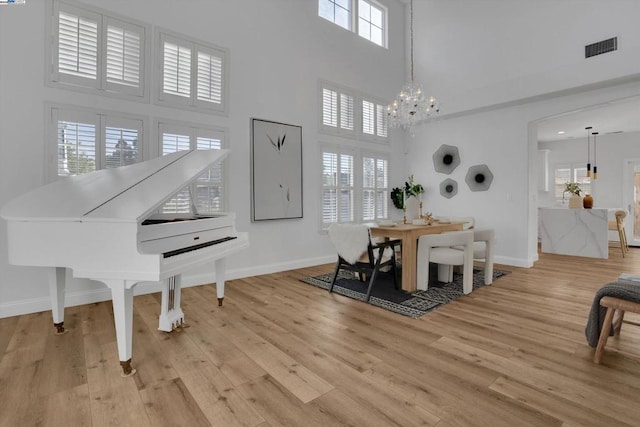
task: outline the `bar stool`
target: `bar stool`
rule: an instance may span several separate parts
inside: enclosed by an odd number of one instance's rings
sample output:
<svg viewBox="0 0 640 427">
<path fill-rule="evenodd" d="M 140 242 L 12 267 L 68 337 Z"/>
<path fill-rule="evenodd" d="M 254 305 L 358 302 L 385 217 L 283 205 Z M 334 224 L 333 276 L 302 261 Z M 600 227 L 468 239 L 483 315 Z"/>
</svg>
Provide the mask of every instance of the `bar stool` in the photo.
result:
<svg viewBox="0 0 640 427">
<path fill-rule="evenodd" d="M 626 252 L 628 252 L 628 247 L 625 228 L 624 227 L 624 221 L 627 215 L 627 210 L 617 210 L 615 213 L 615 220 L 608 221 L 608 230 L 618 231 L 619 236 L 619 240 L 623 257 L 625 257 Z"/>
</svg>

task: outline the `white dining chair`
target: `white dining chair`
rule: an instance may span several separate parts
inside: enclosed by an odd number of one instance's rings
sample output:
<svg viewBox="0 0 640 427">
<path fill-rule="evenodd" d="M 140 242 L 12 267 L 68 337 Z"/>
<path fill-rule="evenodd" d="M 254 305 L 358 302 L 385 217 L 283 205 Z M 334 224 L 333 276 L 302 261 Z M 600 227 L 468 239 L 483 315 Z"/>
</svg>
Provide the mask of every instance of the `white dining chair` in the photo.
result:
<svg viewBox="0 0 640 427">
<path fill-rule="evenodd" d="M 470 230 L 458 231 L 420 236 L 418 243 L 418 248 L 417 259 L 418 263 L 417 274 L 417 288 L 420 290 L 426 290 L 429 286 L 429 263 L 434 263 L 438 264 L 438 280 L 442 282 L 451 282 L 452 279 L 448 273 L 452 266 L 459 265 L 463 266 L 463 294 L 469 294 L 473 288 L 473 244 L 474 232 Z M 463 248 L 462 250 L 456 249 L 453 246 L 459 246 Z"/>
</svg>

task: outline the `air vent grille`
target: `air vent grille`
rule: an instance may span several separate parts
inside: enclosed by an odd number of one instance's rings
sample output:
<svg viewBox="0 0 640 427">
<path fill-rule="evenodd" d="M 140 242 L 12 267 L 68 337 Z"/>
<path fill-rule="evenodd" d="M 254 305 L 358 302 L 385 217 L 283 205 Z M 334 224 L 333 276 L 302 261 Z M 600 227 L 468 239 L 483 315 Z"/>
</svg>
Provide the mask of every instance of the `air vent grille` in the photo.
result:
<svg viewBox="0 0 640 427">
<path fill-rule="evenodd" d="M 585 46 L 585 58 L 587 58 L 617 50 L 617 37 L 608 39 Z"/>
</svg>

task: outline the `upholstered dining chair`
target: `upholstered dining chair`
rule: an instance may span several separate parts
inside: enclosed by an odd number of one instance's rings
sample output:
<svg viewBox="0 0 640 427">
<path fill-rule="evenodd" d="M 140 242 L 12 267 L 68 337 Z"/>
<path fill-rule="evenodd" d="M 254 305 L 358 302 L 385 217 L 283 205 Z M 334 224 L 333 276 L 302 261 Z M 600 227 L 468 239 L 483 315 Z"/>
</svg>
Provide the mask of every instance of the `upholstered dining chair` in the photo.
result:
<svg viewBox="0 0 640 427">
<path fill-rule="evenodd" d="M 421 236 L 418 241 L 418 251 L 417 288 L 420 290 L 426 290 L 429 286 L 429 263 L 434 263 L 438 264 L 438 280 L 442 282 L 451 282 L 452 272 L 450 276 L 452 266 L 459 265 L 463 266 L 463 290 L 464 294 L 469 294 L 473 288 L 473 244 L 474 232 L 470 230 L 464 230 L 437 234 L 433 234 Z M 461 246 L 463 250 L 454 249 L 454 246 Z"/>
<path fill-rule="evenodd" d="M 366 296 L 366 302 L 370 300 L 372 287 L 381 269 L 389 268 L 393 276 L 394 286 L 398 289 L 398 284 L 396 266 L 396 252 L 395 247 L 401 245 L 401 240 L 391 240 L 376 242 L 372 241 L 368 226 L 361 224 L 331 224 L 328 230 L 329 237 L 338 255 L 338 259 L 328 292 L 332 292 L 341 270 L 356 272 L 362 282 L 368 281 Z"/>
<path fill-rule="evenodd" d="M 625 257 L 626 252 L 628 252 L 628 246 L 624 222 L 626 217 L 628 213 L 626 210 L 615 210 L 615 220 L 608 221 L 608 230 L 618 231 L 620 245 L 623 257 Z"/>
</svg>

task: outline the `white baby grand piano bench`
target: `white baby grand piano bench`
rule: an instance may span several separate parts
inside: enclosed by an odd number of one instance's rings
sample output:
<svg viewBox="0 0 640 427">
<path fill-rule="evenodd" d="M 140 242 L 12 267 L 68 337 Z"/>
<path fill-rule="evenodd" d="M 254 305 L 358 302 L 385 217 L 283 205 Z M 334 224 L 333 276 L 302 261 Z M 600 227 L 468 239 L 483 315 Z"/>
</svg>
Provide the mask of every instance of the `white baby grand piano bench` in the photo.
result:
<svg viewBox="0 0 640 427">
<path fill-rule="evenodd" d="M 224 294 L 225 257 L 249 245 L 248 234 L 235 232 L 234 214 L 198 215 L 160 215 L 156 213 L 162 205 L 228 154 L 228 150 L 196 150 L 179 152 L 132 165 L 65 178 L 31 191 L 6 204 L 0 214 L 7 221 L 9 262 L 14 265 L 51 267 L 50 294 L 54 325 L 60 333 L 64 333 L 64 298 L 66 270 L 71 269 L 75 277 L 92 279 L 102 282 L 111 289 L 119 358 L 124 377 L 136 373 L 131 365 L 133 306 L 133 286 L 142 281 L 164 281 L 159 329 L 170 332 L 173 328 L 182 324 L 184 316 L 180 307 L 180 277 L 182 272 L 215 261 L 217 298 L 221 306 Z"/>
</svg>

